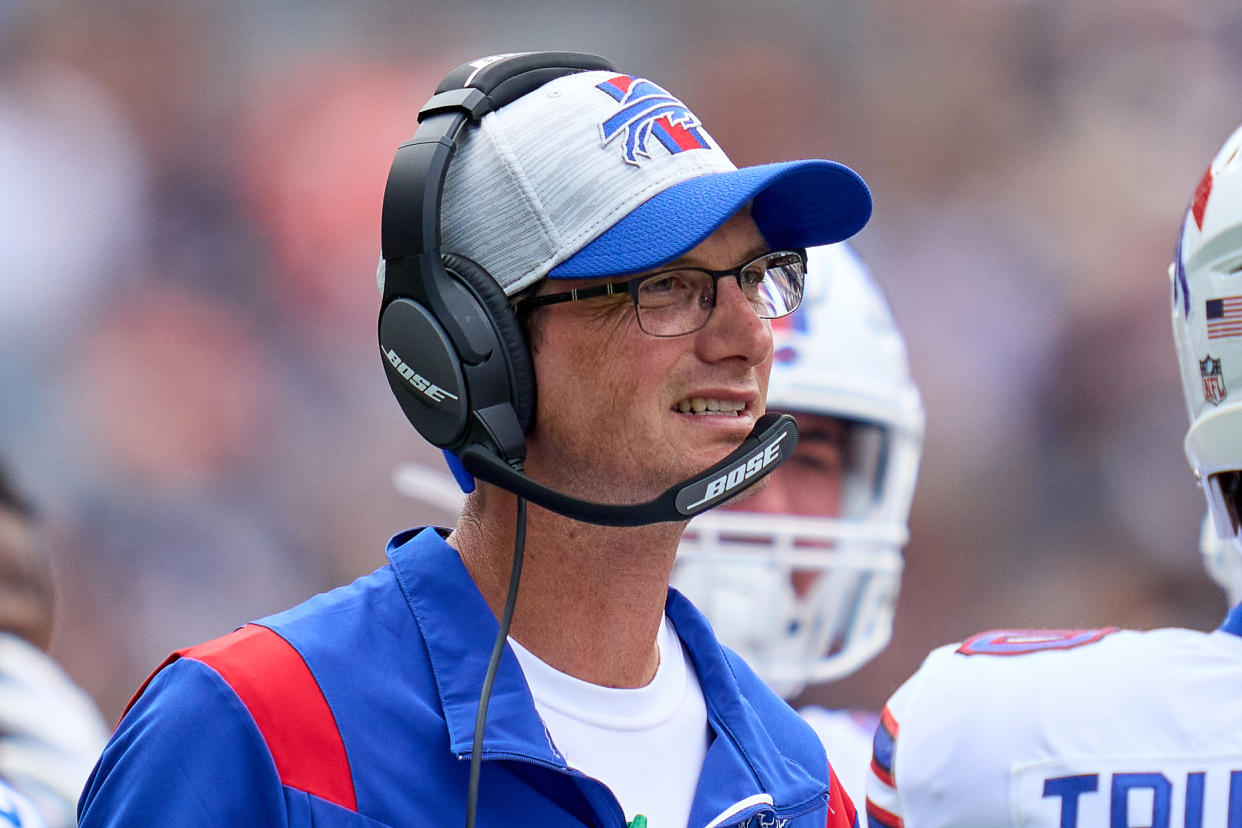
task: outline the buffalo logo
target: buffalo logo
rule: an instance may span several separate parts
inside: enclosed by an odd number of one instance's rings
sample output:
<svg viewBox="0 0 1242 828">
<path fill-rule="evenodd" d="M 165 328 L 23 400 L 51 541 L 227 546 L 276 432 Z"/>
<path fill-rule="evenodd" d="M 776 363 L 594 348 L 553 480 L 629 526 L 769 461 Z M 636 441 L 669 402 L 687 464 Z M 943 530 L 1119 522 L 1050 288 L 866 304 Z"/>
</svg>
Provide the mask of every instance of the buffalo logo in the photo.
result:
<svg viewBox="0 0 1242 828">
<path fill-rule="evenodd" d="M 1171 266 L 1173 279 L 1173 302 L 1176 307 L 1180 295 L 1184 317 L 1188 318 L 1191 310 L 1191 302 L 1190 291 L 1182 254 L 1182 234 L 1179 233 L 1174 261 Z"/>
<path fill-rule="evenodd" d="M 1213 186 L 1213 171 L 1210 166 L 1202 176 L 1194 192 L 1190 211 L 1198 229 L 1202 231 L 1206 208 Z"/>
<path fill-rule="evenodd" d="M 621 104 L 621 110 L 600 124 L 601 144 L 606 146 L 624 134 L 624 158 L 627 164 L 640 165 L 639 157 L 651 159 L 649 144 L 653 136 L 671 154 L 677 154 L 686 150 L 710 148 L 709 139 L 697 118 L 682 102 L 657 85 L 647 80 L 619 75 L 596 86 Z"/>
<path fill-rule="evenodd" d="M 768 812 L 762 812 L 754 816 L 749 817 L 742 823 L 737 828 L 787 828 L 790 821 L 786 818 L 777 817 L 775 814 Z"/>
<path fill-rule="evenodd" d="M 773 356 L 773 360 L 774 364 L 787 365 L 791 365 L 800 361 L 801 357 L 801 353 L 796 347 L 789 345 L 783 345 L 774 347 Z"/>
<path fill-rule="evenodd" d="M 793 313 L 771 320 L 770 324 L 774 339 L 774 349 L 773 360 L 775 364 L 789 365 L 801 361 L 805 355 L 801 349 L 801 345 L 811 333 L 808 321 L 811 313 Z M 805 297 L 799 308 L 814 308 L 822 303 L 822 296 Z"/>
<path fill-rule="evenodd" d="M 1205 400 L 1215 405 L 1219 405 L 1227 396 L 1227 390 L 1224 383 L 1222 360 L 1208 355 L 1199 364 Z"/>
<path fill-rule="evenodd" d="M 799 362 L 802 356 L 798 344 L 799 334 L 805 334 L 806 330 L 805 316 L 800 314 L 791 314 L 770 321 L 774 339 L 774 347 L 773 360 L 775 364 L 789 365 Z"/>
</svg>

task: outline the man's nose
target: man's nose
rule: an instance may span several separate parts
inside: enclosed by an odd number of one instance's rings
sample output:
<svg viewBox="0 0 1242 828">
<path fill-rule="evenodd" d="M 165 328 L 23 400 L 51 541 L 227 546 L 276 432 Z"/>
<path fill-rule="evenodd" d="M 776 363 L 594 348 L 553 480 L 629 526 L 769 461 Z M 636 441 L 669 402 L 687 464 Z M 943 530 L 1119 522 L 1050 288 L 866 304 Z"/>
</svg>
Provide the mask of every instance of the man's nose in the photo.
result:
<svg viewBox="0 0 1242 828">
<path fill-rule="evenodd" d="M 716 284 L 716 301 L 710 318 L 702 330 L 705 334 L 706 359 L 742 358 L 749 364 L 760 364 L 771 355 L 772 347 L 771 329 L 768 321 L 759 317 L 754 307 L 741 288 L 736 277 L 723 277 Z"/>
</svg>

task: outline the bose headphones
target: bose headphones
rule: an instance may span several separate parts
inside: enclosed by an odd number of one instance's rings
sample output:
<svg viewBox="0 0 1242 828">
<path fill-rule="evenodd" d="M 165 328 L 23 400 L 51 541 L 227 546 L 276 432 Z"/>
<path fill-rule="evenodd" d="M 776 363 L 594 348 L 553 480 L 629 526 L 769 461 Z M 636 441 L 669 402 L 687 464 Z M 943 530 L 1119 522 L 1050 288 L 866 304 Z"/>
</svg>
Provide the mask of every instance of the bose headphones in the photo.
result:
<svg viewBox="0 0 1242 828">
<path fill-rule="evenodd" d="M 379 323 L 379 340 L 387 378 L 403 412 L 419 433 L 433 445 L 459 456 L 466 448 L 477 445 L 514 469 L 520 469 L 526 453 L 525 433 L 532 424 L 535 407 L 535 386 L 529 348 L 508 298 L 496 280 L 473 260 L 441 253 L 440 208 L 447 171 L 465 127 L 555 78 L 582 71 L 616 69 L 601 56 L 567 52 L 537 52 L 498 56 L 466 64 L 448 74 L 419 113 L 416 135 L 398 148 L 388 179 L 383 202 L 382 235 L 385 281 Z"/>
<path fill-rule="evenodd" d="M 448 168 L 466 126 L 561 76 L 592 70 L 618 71 L 601 56 L 572 52 L 534 52 L 493 56 L 464 64 L 448 74 L 419 113 L 416 134 L 398 148 L 386 185 L 382 215 L 382 249 L 385 277 L 377 334 L 386 375 L 403 413 L 425 440 L 458 457 L 465 471 L 556 512 L 591 523 L 620 526 L 688 519 L 757 481 L 791 455 L 797 443 L 796 425 L 789 415 L 764 415 L 741 446 L 719 463 L 645 504 L 617 505 L 582 501 L 543 486 L 521 473 L 526 453 L 525 435 L 533 423 L 536 391 L 529 346 L 501 285 L 480 265 L 463 257 L 441 252 L 440 207 Z"/>
</svg>

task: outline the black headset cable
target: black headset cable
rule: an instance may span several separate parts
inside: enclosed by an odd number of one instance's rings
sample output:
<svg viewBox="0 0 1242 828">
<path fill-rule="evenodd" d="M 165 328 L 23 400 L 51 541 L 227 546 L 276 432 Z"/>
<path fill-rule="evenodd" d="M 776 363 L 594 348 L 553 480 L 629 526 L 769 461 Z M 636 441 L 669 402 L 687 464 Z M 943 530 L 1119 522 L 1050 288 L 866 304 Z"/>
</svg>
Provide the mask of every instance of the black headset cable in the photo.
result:
<svg viewBox="0 0 1242 828">
<path fill-rule="evenodd" d="M 476 714 L 467 797 L 466 828 L 474 828 L 477 809 L 483 740 L 487 711 L 498 666 L 506 644 L 516 601 L 523 563 L 525 539 L 527 502 L 523 496 L 517 496 L 517 521 L 513 559 L 507 596 L 499 627 L 486 670 Z"/>
</svg>

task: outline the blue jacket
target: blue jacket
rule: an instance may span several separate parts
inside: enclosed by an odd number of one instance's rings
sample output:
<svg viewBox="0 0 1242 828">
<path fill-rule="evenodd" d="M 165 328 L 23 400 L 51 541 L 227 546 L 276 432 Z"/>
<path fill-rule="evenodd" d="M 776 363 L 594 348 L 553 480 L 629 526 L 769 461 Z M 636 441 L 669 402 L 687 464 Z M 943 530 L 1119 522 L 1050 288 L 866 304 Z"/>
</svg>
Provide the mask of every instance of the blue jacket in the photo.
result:
<svg viewBox="0 0 1242 828">
<path fill-rule="evenodd" d="M 464 817 L 475 709 L 498 623 L 455 552 L 433 529 L 398 534 L 388 545 L 389 564 L 354 582 L 208 643 L 174 654 L 138 692 L 101 757 L 79 802 L 80 826 L 305 826 L 328 827 L 462 825 Z M 692 805 L 690 825 L 858 828 L 854 808 L 835 781 L 817 735 L 735 655 L 719 646 L 708 624 L 686 599 L 670 589 L 666 611 L 690 654 L 703 689 L 713 738 Z M 485 736 L 478 811 L 478 826 L 626 825 L 621 808 L 607 786 L 568 767 L 546 734 L 515 656 L 506 648 L 494 683 Z"/>
</svg>

